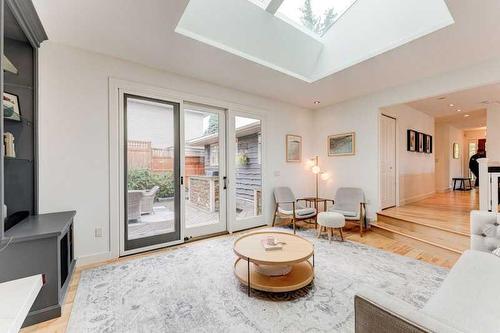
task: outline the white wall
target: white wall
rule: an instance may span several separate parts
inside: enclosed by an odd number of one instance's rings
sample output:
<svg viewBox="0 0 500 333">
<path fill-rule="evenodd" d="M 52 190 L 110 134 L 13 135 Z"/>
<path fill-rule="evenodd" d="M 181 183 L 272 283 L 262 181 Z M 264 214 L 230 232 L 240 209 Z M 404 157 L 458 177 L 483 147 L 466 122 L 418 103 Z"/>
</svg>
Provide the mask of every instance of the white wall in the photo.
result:
<svg viewBox="0 0 500 333">
<path fill-rule="evenodd" d="M 431 195 L 435 192 L 435 173 L 434 153 L 430 154 L 407 151 L 407 130 L 412 129 L 419 132 L 434 136 L 434 118 L 425 113 L 410 107 L 404 104 L 397 105 L 381 109 L 382 113 L 397 119 L 397 160 L 398 162 L 397 169 L 399 188 L 399 204 L 402 205 L 419 200 Z"/>
<path fill-rule="evenodd" d="M 449 143 L 450 145 L 449 136 L 449 125 L 440 123 L 436 123 L 435 130 L 434 144 L 435 150 L 435 177 L 436 191 L 443 192 L 449 190 L 450 186 L 450 179 L 449 174 L 450 166 Z"/>
<path fill-rule="evenodd" d="M 494 162 L 495 163 L 500 162 L 500 104 L 496 103 L 488 106 L 487 113 L 487 156 L 490 162 Z"/>
<path fill-rule="evenodd" d="M 452 92 L 458 91 L 489 84 L 498 83 L 500 76 L 500 59 L 497 59 L 456 71 L 417 81 L 409 84 L 391 88 L 369 95 L 353 99 L 314 111 L 315 144 L 313 148 L 323 162 L 325 169 L 333 174 L 335 180 L 322 187 L 321 195 L 332 197 L 339 186 L 358 186 L 363 188 L 366 194 L 368 202 L 368 218 L 375 218 L 376 212 L 379 208 L 378 177 L 379 173 L 378 154 L 379 127 L 378 118 L 380 108 Z M 355 130 L 357 142 L 357 152 L 355 156 L 338 158 L 327 157 L 326 146 L 327 135 Z M 488 126 L 488 136 L 493 127 Z M 500 120 L 495 127 L 500 128 Z"/>
<path fill-rule="evenodd" d="M 39 57 L 40 71 L 39 161 L 40 165 L 39 200 L 41 213 L 66 210 L 77 210 L 75 221 L 75 255 L 87 262 L 105 258 L 110 252 L 109 176 L 108 89 L 109 76 L 209 98 L 241 104 L 249 111 L 253 109 L 268 110 L 265 115 L 265 126 L 269 129 L 264 147 L 268 171 L 266 180 L 267 211 L 271 212 L 272 198 L 271 191 L 274 186 L 285 185 L 292 187 L 298 196 L 311 195 L 313 191 L 313 182 L 300 177 L 304 172 L 303 164 L 289 164 L 285 162 L 284 140 L 287 133 L 302 135 L 304 142 L 304 157 L 311 156 L 312 115 L 311 111 L 195 80 L 156 70 L 110 57 L 44 41 Z M 103 228 L 103 237 L 94 237 L 95 228 Z M 269 212 L 265 217 L 269 222 L 272 218 Z"/>
</svg>

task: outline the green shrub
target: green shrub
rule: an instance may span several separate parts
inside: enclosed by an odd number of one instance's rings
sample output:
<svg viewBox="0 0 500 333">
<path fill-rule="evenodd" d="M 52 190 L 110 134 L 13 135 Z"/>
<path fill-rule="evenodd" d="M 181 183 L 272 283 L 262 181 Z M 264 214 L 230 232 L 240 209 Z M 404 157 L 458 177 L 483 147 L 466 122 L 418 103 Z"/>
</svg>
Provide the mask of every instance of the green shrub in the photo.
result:
<svg viewBox="0 0 500 333">
<path fill-rule="evenodd" d="M 174 196 L 174 184 L 173 173 L 172 171 L 168 171 L 160 173 L 154 173 L 147 169 L 136 169 L 128 171 L 128 190 L 149 190 L 155 186 L 159 186 L 159 190 L 158 197 L 163 198 L 170 197 Z"/>
</svg>

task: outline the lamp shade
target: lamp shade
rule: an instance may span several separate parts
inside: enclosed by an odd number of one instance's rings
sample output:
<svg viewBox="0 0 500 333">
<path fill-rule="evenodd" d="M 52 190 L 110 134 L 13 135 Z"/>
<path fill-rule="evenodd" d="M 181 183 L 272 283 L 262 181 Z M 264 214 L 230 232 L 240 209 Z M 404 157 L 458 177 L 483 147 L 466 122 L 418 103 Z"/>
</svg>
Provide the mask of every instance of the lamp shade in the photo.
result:
<svg viewBox="0 0 500 333">
<path fill-rule="evenodd" d="M 321 170 L 319 166 L 314 166 L 312 167 L 312 171 L 315 175 L 316 174 L 320 173 Z"/>
</svg>

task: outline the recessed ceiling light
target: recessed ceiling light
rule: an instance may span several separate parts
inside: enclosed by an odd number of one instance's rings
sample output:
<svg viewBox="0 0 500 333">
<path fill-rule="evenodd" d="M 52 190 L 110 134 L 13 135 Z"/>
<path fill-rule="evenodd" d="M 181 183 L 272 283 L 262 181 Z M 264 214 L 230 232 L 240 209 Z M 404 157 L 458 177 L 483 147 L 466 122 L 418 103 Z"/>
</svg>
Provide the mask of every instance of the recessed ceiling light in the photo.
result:
<svg viewBox="0 0 500 333">
<path fill-rule="evenodd" d="M 316 105 L 318 105 L 322 102 L 318 101 L 314 101 L 315 106 Z"/>
<path fill-rule="evenodd" d="M 450 103 L 449 106 L 451 107 L 456 106 L 454 104 Z"/>
<path fill-rule="evenodd" d="M 458 112 L 459 112 L 463 111 L 460 109 L 455 110 Z"/>
<path fill-rule="evenodd" d="M 465 114 L 464 117 L 470 117 L 470 115 L 469 114 Z"/>
</svg>

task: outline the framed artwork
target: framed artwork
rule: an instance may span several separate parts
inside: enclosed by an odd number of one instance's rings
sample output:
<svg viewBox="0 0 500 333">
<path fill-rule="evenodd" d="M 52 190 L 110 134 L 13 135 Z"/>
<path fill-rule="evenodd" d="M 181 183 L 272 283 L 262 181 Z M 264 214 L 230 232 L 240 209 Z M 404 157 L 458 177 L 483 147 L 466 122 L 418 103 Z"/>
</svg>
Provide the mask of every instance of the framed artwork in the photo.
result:
<svg viewBox="0 0 500 333">
<path fill-rule="evenodd" d="M 350 132 L 352 133 L 347 133 L 335 135 L 328 136 L 327 148 L 328 150 L 328 156 L 340 156 L 355 155 L 355 132 Z"/>
<path fill-rule="evenodd" d="M 302 137 L 298 135 L 293 135 L 290 134 L 286 135 L 286 162 L 301 162 L 302 160 Z"/>
<path fill-rule="evenodd" d="M 407 132 L 407 150 L 413 152 L 417 151 L 417 132 L 413 130 L 408 129 Z"/>
<path fill-rule="evenodd" d="M 460 148 L 458 143 L 453 143 L 453 159 L 458 159 L 459 157 L 460 156 L 459 151 Z"/>
<path fill-rule="evenodd" d="M 19 102 L 19 97 L 16 95 L 5 92 L 3 94 L 3 105 L 4 119 L 8 119 L 16 121 L 21 121 L 21 116 Z"/>
<path fill-rule="evenodd" d="M 417 151 L 422 153 L 423 151 L 424 153 L 424 134 L 419 132 L 417 132 Z"/>
<path fill-rule="evenodd" d="M 424 152 L 428 154 L 431 154 L 432 152 L 432 136 L 430 135 L 424 135 Z"/>
</svg>

